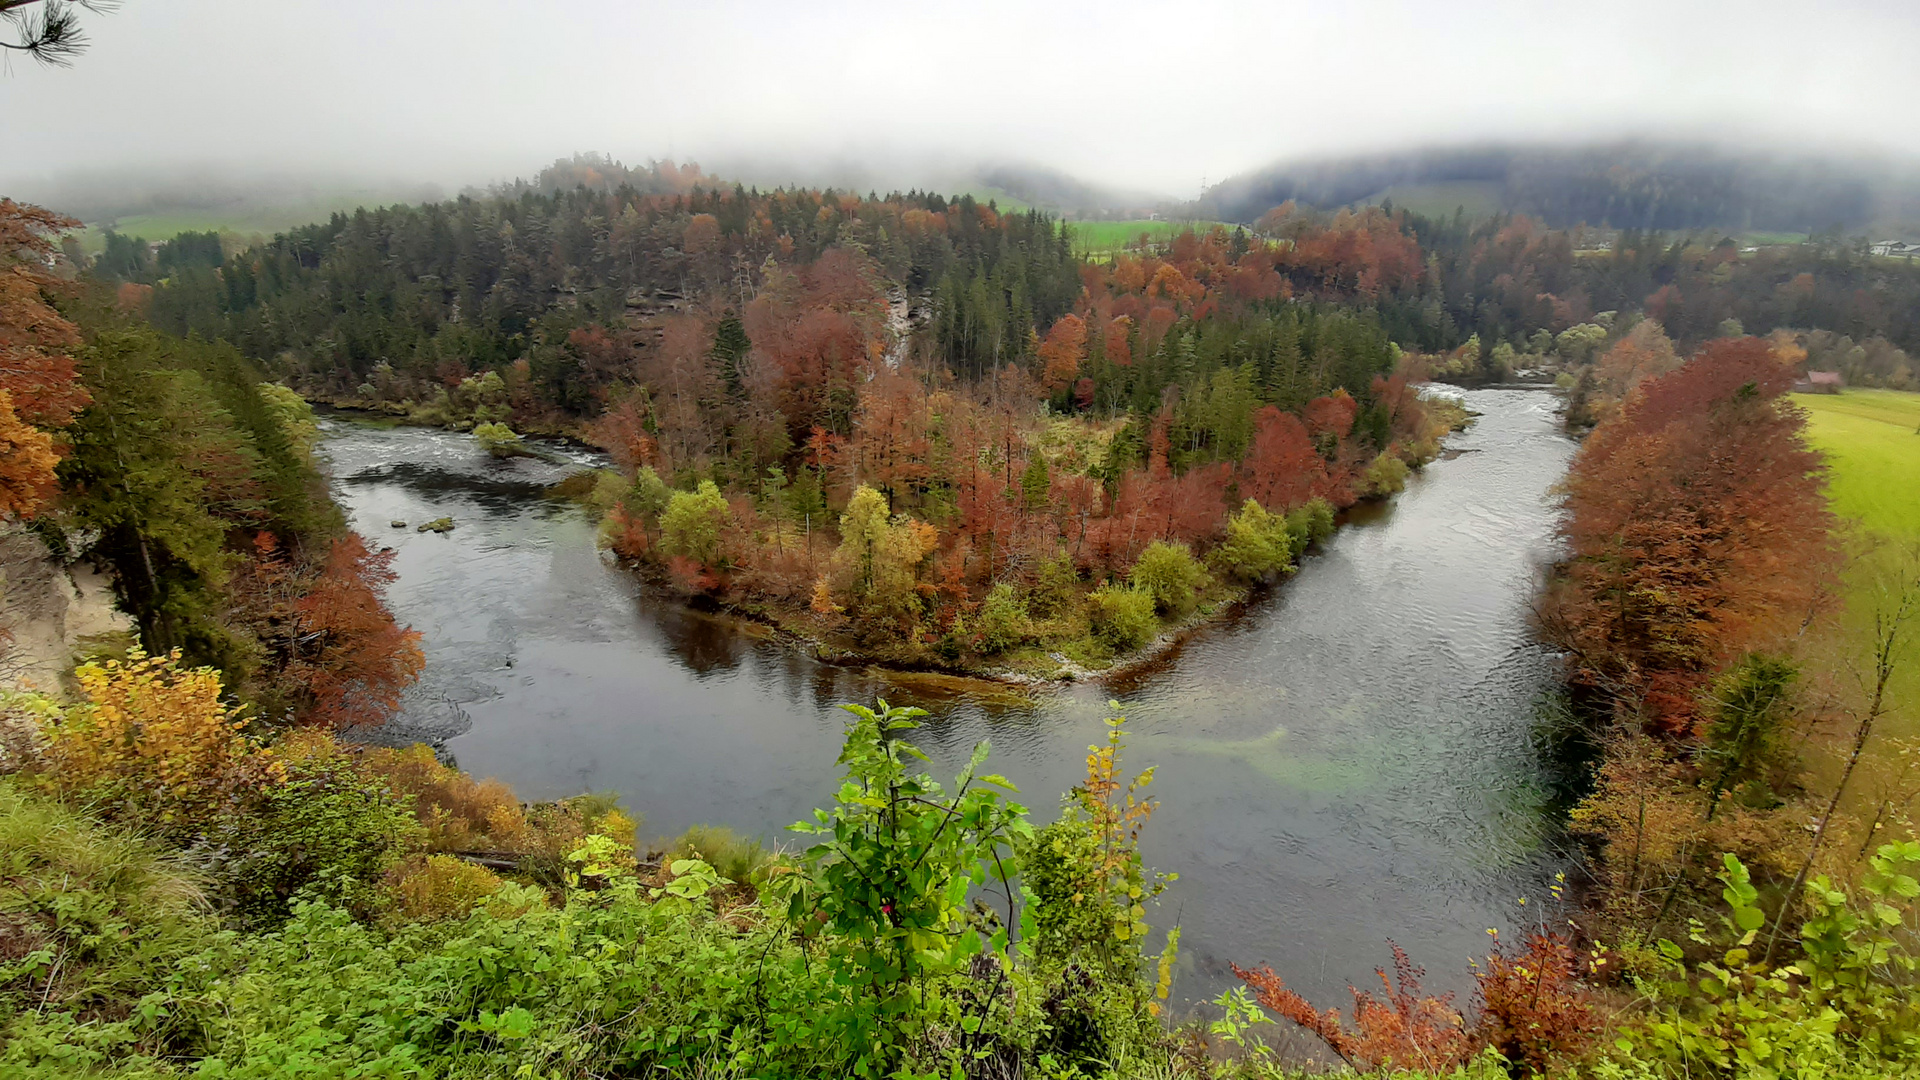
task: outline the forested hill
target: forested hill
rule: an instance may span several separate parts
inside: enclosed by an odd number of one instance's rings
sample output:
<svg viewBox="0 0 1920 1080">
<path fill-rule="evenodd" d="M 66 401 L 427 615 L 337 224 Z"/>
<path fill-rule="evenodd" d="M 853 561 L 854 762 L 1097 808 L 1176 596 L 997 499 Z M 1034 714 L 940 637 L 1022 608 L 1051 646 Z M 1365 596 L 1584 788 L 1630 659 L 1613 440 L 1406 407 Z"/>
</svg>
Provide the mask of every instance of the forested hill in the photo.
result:
<svg viewBox="0 0 1920 1080">
<path fill-rule="evenodd" d="M 1326 209 L 1388 197 L 1430 213 L 1506 211 L 1536 216 L 1559 228 L 1585 224 L 1627 229 L 1674 231 L 1709 228 L 1736 231 L 1820 232 L 1878 227 L 1893 232 L 1920 230 L 1920 168 L 1866 160 L 1813 156 L 1775 157 L 1759 153 L 1641 142 L 1562 147 L 1488 146 L 1283 163 L 1229 179 L 1209 190 L 1196 204 L 1198 217 L 1248 222 L 1287 200 Z"/>
<path fill-rule="evenodd" d="M 116 260 L 113 248 L 95 269 L 133 284 L 166 280 L 151 298 L 150 317 L 165 330 L 231 341 L 254 357 L 284 359 L 284 374 L 311 388 L 352 395 L 368 383 L 414 383 L 414 398 L 451 379 L 523 362 L 518 373 L 527 396 L 565 415 L 590 416 L 613 377 L 610 354 L 574 332 L 644 329 L 658 316 L 695 307 L 743 315 L 775 276 L 792 275 L 799 322 L 780 331 L 810 337 L 805 352 L 817 356 L 863 350 L 891 301 L 940 297 L 930 348 L 963 376 L 1031 352 L 1032 327 L 1045 327 L 1070 310 L 1082 286 L 1064 229 L 1039 213 L 1001 214 L 989 205 L 917 192 L 880 198 L 813 190 L 762 192 L 705 181 L 666 194 L 637 187 L 627 178 L 588 170 L 560 179 L 549 177 L 491 196 L 357 211 L 287 233 L 242 258 L 185 259 L 175 252 L 190 236 L 161 247 L 158 263 Z"/>
</svg>

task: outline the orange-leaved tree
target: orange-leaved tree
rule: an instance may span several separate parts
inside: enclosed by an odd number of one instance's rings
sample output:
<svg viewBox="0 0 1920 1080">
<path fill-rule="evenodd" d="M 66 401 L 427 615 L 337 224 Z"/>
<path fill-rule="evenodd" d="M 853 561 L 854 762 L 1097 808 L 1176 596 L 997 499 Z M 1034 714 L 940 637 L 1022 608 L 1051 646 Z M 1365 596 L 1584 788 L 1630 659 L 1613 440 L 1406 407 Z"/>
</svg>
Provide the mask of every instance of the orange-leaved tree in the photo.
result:
<svg viewBox="0 0 1920 1080">
<path fill-rule="evenodd" d="M 55 491 L 56 445 L 50 433 L 66 426 L 90 398 L 78 381 L 71 350 L 80 344 L 79 332 L 53 305 L 64 284 L 49 271 L 56 251 L 55 238 L 80 223 L 34 206 L 0 198 L 0 515 L 23 518 L 34 514 Z"/>
<path fill-rule="evenodd" d="M 305 594 L 292 604 L 299 630 L 299 646 L 288 659 L 288 672 L 309 695 L 308 720 L 338 728 L 377 724 L 385 720 L 425 664 L 418 631 L 397 625 L 381 596 L 396 576 L 391 568 L 392 551 L 372 552 L 357 533 L 350 532 L 332 541 L 327 556 Z"/>
<path fill-rule="evenodd" d="M 1079 316 L 1069 313 L 1054 323 L 1038 351 L 1043 366 L 1042 383 L 1048 393 L 1055 393 L 1071 385 L 1077 377 L 1080 365 L 1085 356 L 1087 340 L 1087 327 Z"/>
<path fill-rule="evenodd" d="M 1682 368 L 1642 382 L 1615 416 L 1599 426 L 1578 453 L 1565 484 L 1568 512 L 1562 528 L 1572 556 L 1546 599 L 1543 621 L 1550 636 L 1574 657 L 1577 678 L 1664 731 L 1690 731 L 1698 713 L 1699 692 L 1717 670 L 1746 651 L 1778 646 L 1819 609 L 1836 561 L 1821 460 L 1805 441 L 1805 414 L 1785 396 L 1793 376 L 1760 339 L 1744 338 L 1712 341 Z"/>
<path fill-rule="evenodd" d="M 417 631 L 399 626 L 384 602 L 384 588 L 394 580 L 391 551 L 371 552 L 358 534 L 349 532 L 328 542 L 324 558 L 309 556 L 302 549 L 284 547 L 271 532 L 257 533 L 253 553 L 233 582 L 240 615 L 272 660 L 271 693 L 260 703 L 289 712 L 294 719 L 335 729 L 378 724 L 397 706 L 401 693 L 425 665 Z"/>
</svg>

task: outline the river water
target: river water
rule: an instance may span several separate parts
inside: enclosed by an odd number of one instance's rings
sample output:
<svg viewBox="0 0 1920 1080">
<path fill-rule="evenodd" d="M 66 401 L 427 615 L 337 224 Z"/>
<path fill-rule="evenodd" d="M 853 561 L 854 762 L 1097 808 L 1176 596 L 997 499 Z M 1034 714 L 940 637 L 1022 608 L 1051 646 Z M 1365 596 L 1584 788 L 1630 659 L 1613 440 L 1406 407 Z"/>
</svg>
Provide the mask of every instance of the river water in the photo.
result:
<svg viewBox="0 0 1920 1080">
<path fill-rule="evenodd" d="M 1462 987 L 1468 958 L 1486 953 L 1486 930 L 1538 915 L 1559 860 L 1550 823 L 1553 774 L 1533 745 L 1536 710 L 1552 683 L 1553 659 L 1529 640 L 1528 605 L 1553 545 L 1551 494 L 1574 448 L 1559 432 L 1549 393 L 1480 389 L 1464 396 L 1481 418 L 1389 505 L 1363 510 L 1285 584 L 1234 620 L 1201 631 L 1160 662 L 1119 680 L 1025 693 L 832 667 L 650 595 L 595 551 L 593 527 L 579 508 L 542 499 L 542 487 L 592 458 L 563 449 L 557 462 L 488 459 L 467 435 L 332 417 L 325 426 L 336 491 L 362 533 L 396 549 L 393 609 L 424 635 L 427 671 L 385 739 L 444 741 L 463 769 L 508 781 L 524 799 L 546 799 L 612 788 L 643 818 L 642 837 L 674 834 L 695 823 L 723 824 L 773 840 L 832 794 L 844 717 L 836 703 L 882 697 L 932 710 L 915 739 L 949 778 L 978 739 L 992 740 L 994 768 L 1019 783 L 1025 804 L 1047 819 L 1080 776 L 1112 698 L 1130 719 L 1127 765 L 1158 767 L 1151 793 L 1162 802 L 1142 841 L 1148 864 L 1180 874 L 1149 921 L 1184 928 L 1175 995 L 1191 1002 L 1232 983 L 1226 963 L 1267 964 L 1322 1005 L 1341 1004 L 1349 981 L 1365 986 L 1394 939 L 1430 970 L 1429 987 Z M 448 514 L 458 526 L 449 534 L 418 533 L 411 526 Z"/>
</svg>

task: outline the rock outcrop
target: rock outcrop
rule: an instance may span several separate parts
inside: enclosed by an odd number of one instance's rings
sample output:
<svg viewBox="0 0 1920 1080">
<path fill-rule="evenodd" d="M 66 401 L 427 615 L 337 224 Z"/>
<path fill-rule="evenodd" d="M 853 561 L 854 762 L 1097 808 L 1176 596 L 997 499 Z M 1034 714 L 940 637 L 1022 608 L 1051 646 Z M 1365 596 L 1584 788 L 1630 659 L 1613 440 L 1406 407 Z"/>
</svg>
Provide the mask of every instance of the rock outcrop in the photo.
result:
<svg viewBox="0 0 1920 1080">
<path fill-rule="evenodd" d="M 15 523 L 0 527 L 0 644 L 0 688 L 37 690 L 63 695 L 63 677 L 87 641 L 133 633 L 132 621 L 115 607 L 107 579 L 84 562 L 64 566 L 38 535 Z"/>
</svg>

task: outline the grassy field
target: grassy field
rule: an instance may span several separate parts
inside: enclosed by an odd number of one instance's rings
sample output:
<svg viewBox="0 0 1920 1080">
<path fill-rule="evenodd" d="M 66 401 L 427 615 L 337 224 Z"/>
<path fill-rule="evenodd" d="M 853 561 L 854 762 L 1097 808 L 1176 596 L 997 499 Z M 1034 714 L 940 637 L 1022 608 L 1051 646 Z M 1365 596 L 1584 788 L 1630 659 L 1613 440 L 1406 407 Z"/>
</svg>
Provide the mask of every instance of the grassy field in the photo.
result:
<svg viewBox="0 0 1920 1080">
<path fill-rule="evenodd" d="M 1914 575 L 1920 550 L 1920 429 L 1920 394 L 1852 388 L 1838 395 L 1795 395 L 1795 401 L 1810 411 L 1809 439 L 1826 454 L 1830 471 L 1829 494 L 1835 511 L 1855 526 L 1842 579 L 1846 608 L 1832 646 L 1838 655 L 1824 661 L 1836 670 L 1866 671 L 1872 642 L 1875 612 L 1887 606 L 1886 583 Z M 1848 801 L 1862 817 L 1883 798 L 1897 799 L 1910 782 L 1896 779 L 1908 765 L 1901 748 L 1920 745 L 1920 625 L 1909 625 L 1889 692 L 1892 710 L 1877 728 Z M 1831 782 L 1838 772 L 1838 755 L 1817 753 L 1812 760 L 1817 785 Z"/>
<path fill-rule="evenodd" d="M 188 231 L 211 231 L 263 238 L 303 225 L 325 221 L 334 211 L 349 211 L 358 205 L 376 205 L 368 202 L 340 200 L 286 208 L 188 209 L 152 214 L 124 215 L 111 221 L 91 222 L 76 234 L 84 251 L 92 254 L 104 249 L 104 231 L 109 228 L 119 233 L 152 241 L 163 241 Z"/>
<path fill-rule="evenodd" d="M 1808 239 L 1807 234 L 1794 232 L 1751 231 L 1738 234 L 1738 240 L 1745 246 L 1770 246 L 1793 245 L 1806 243 Z"/>
<path fill-rule="evenodd" d="M 1125 221 L 1072 221 L 1067 224 L 1073 235 L 1074 251 L 1089 256 L 1111 255 L 1130 246 L 1144 234 L 1154 242 L 1162 242 L 1190 228 L 1203 233 L 1219 223 L 1230 229 L 1231 224 L 1208 221 L 1175 221 L 1138 219 Z"/>
<path fill-rule="evenodd" d="M 1810 435 L 1813 443 L 1827 454 L 1831 470 L 1830 493 L 1835 510 L 1873 533 L 1892 539 L 1920 543 L 1920 394 L 1883 390 L 1854 389 L 1838 395 L 1796 395 L 1794 399 L 1811 413 Z"/>
</svg>

